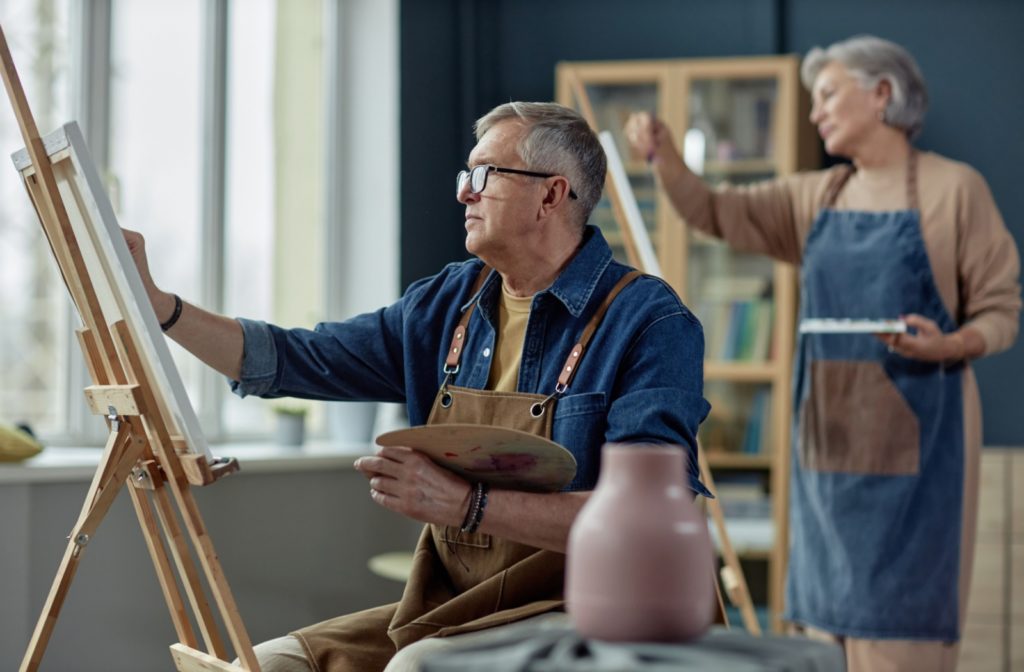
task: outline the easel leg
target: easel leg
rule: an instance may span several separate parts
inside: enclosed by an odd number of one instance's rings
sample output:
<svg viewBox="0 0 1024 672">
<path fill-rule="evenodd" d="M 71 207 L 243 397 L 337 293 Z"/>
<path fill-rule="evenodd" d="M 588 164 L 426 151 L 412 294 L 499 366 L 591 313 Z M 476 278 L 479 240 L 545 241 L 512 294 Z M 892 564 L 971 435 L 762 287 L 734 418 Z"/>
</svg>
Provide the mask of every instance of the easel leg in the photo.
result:
<svg viewBox="0 0 1024 672">
<path fill-rule="evenodd" d="M 144 538 L 158 578 L 159 583 L 169 610 L 179 641 L 194 649 L 198 646 L 196 635 L 190 621 L 165 549 L 160 541 L 160 533 L 152 507 L 145 493 L 134 487 L 129 487 L 128 490 L 139 521 L 144 531 Z"/>
<path fill-rule="evenodd" d="M 726 565 L 722 570 L 721 575 L 731 602 L 738 604 L 745 627 L 751 634 L 760 636 L 762 633 L 739 560 L 732 546 L 727 530 L 711 472 L 703 451 L 698 449 L 698 460 L 701 479 L 716 498 L 706 500 L 719 536 L 723 559 Z"/>
<path fill-rule="evenodd" d="M 247 670 L 258 671 L 260 667 L 254 653 L 250 639 L 238 613 L 237 607 L 216 553 L 186 479 L 179 463 L 160 453 L 161 462 L 168 476 L 167 484 L 181 513 L 188 534 L 195 548 L 198 559 L 209 584 L 210 590 L 224 619 L 224 625 L 236 653 L 243 668 Z"/>
<path fill-rule="evenodd" d="M 170 646 L 171 655 L 179 672 L 238 672 L 239 668 L 200 651 L 195 650 L 178 643 Z"/>
<path fill-rule="evenodd" d="M 172 503 L 165 486 L 159 486 L 154 493 L 159 519 L 175 562 L 189 601 L 203 637 L 207 650 L 215 654 L 222 659 L 227 658 L 227 652 L 213 616 L 213 612 L 205 593 L 197 589 L 200 585 L 198 570 L 190 555 L 186 539 L 177 520 Z M 188 640 L 182 639 L 182 643 L 188 644 Z"/>
<path fill-rule="evenodd" d="M 173 515 L 174 510 L 167 498 L 166 491 L 170 492 L 196 554 L 234 650 L 244 669 L 256 672 L 260 667 L 212 542 L 191 491 L 190 486 L 165 424 L 158 422 L 148 416 L 143 416 L 143 423 L 150 440 L 150 447 L 163 469 L 164 481 L 157 491 L 165 493 L 157 498 L 161 520 L 172 539 L 172 552 L 184 559 L 188 555 L 175 550 L 185 546 Z M 214 631 L 209 605 L 197 596 L 202 595 L 202 588 L 191 562 L 179 561 L 179 566 L 197 617 L 208 641 L 220 645 L 209 647 L 220 657 L 224 658 L 223 645 L 208 635 L 207 630 Z M 150 385 L 138 354 L 134 347 L 124 321 L 113 325 L 127 365 L 143 391 L 145 404 L 149 408 L 156 408 L 155 400 L 151 398 Z"/>
<path fill-rule="evenodd" d="M 20 668 L 21 672 L 33 672 L 37 670 L 78 567 L 82 551 L 106 514 L 145 446 L 145 442 L 132 434 L 130 425 L 123 422 L 117 432 L 110 435 L 105 451 L 105 461 L 118 456 L 115 467 L 105 464 L 97 472 L 77 523 L 70 536 L 69 542 Z"/>
</svg>

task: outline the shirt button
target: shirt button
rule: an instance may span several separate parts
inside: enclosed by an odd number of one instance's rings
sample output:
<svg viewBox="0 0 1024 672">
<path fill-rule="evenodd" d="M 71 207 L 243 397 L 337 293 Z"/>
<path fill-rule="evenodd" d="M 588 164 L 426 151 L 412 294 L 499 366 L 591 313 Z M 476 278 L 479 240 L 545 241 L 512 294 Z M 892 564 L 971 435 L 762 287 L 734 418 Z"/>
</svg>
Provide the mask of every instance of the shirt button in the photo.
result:
<svg viewBox="0 0 1024 672">
<path fill-rule="evenodd" d="M 486 358 L 487 357 L 489 357 L 491 352 L 490 348 L 484 348 L 482 352 L 482 356 Z"/>
</svg>

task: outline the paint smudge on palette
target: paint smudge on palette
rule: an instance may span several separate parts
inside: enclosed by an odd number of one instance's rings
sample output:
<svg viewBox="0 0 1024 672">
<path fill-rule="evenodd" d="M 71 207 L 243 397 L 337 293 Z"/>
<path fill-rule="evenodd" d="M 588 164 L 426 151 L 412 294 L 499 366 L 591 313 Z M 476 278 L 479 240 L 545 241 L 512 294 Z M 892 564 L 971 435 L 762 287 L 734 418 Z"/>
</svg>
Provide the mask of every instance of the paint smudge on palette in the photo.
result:
<svg viewBox="0 0 1024 672">
<path fill-rule="evenodd" d="M 503 473 L 515 473 L 528 472 L 535 468 L 538 462 L 537 456 L 529 453 L 503 453 L 475 459 L 468 468 L 469 471 L 484 473 L 498 472 Z"/>
</svg>

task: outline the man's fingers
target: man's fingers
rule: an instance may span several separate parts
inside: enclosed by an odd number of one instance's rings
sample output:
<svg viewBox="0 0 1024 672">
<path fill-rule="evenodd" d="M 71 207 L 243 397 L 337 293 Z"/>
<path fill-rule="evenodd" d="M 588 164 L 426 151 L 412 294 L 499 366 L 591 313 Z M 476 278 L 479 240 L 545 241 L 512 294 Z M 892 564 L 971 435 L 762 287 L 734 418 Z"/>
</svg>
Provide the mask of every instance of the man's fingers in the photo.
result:
<svg viewBox="0 0 1024 672">
<path fill-rule="evenodd" d="M 354 464 L 354 468 L 364 474 L 369 476 L 377 474 L 387 475 L 392 477 L 396 476 L 400 468 L 400 463 L 394 461 L 383 457 L 369 456 L 357 459 Z"/>
<path fill-rule="evenodd" d="M 389 496 L 395 497 L 399 497 L 397 490 L 397 480 L 393 478 L 380 476 L 376 476 L 369 479 L 369 483 L 372 491 L 376 491 Z"/>
<path fill-rule="evenodd" d="M 381 446 L 377 452 L 377 456 L 401 463 L 406 461 L 415 452 L 412 448 L 401 446 Z"/>
</svg>

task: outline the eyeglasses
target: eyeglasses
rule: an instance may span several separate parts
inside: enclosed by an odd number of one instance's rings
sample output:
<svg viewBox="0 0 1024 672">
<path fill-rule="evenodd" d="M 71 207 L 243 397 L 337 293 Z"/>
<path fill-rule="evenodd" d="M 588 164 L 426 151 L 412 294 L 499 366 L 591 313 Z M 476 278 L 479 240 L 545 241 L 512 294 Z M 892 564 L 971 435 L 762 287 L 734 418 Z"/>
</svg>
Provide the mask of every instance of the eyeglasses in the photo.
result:
<svg viewBox="0 0 1024 672">
<path fill-rule="evenodd" d="M 491 172 L 517 174 L 533 177 L 548 178 L 557 176 L 557 174 L 545 173 L 509 168 L 498 167 L 490 164 L 483 164 L 475 167 L 469 171 L 463 170 L 457 174 L 456 191 L 457 195 L 460 194 L 468 179 L 470 187 L 470 194 L 480 194 L 486 187 L 488 174 Z M 569 197 L 576 200 L 579 196 L 570 188 Z"/>
</svg>

